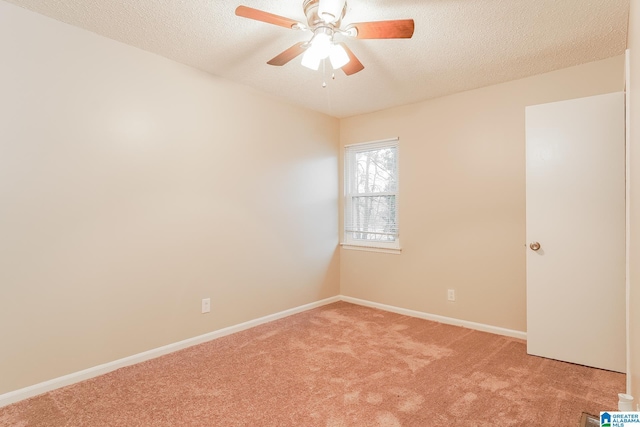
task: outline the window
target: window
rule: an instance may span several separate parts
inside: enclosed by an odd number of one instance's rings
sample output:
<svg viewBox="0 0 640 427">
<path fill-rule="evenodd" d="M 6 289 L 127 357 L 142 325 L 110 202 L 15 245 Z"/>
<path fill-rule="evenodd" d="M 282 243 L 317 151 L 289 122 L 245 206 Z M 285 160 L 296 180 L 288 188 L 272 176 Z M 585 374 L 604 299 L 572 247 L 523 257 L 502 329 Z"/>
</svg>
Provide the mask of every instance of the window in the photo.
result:
<svg viewBox="0 0 640 427">
<path fill-rule="evenodd" d="M 352 249 L 362 249 L 398 253 L 400 249 L 399 242 L 398 210 L 398 138 L 389 140 L 346 146 L 344 163 L 345 167 L 345 196 L 344 239 L 343 246 Z"/>
</svg>

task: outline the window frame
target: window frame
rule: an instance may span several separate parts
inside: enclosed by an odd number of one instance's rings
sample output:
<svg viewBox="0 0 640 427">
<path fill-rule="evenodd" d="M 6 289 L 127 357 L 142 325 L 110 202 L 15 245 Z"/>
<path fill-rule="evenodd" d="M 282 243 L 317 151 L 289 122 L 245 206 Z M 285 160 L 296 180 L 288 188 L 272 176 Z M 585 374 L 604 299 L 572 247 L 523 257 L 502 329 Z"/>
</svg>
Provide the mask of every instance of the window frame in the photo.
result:
<svg viewBox="0 0 640 427">
<path fill-rule="evenodd" d="M 343 160 L 343 179 L 344 193 L 342 242 L 341 246 L 346 249 L 397 254 L 401 253 L 399 225 L 400 177 L 400 150 L 399 137 L 346 145 L 344 147 Z M 348 175 L 350 170 L 357 170 L 353 166 L 349 164 L 351 159 L 350 152 L 365 151 L 371 151 L 375 149 L 382 149 L 394 147 L 396 151 L 396 187 L 394 192 L 365 193 L 369 196 L 376 195 L 393 195 L 395 198 L 395 223 L 397 231 L 394 242 L 384 242 L 369 240 L 356 239 L 351 236 L 353 231 L 347 231 L 349 215 L 352 211 L 352 197 L 363 197 L 363 193 L 352 192 L 351 186 L 353 177 Z"/>
</svg>

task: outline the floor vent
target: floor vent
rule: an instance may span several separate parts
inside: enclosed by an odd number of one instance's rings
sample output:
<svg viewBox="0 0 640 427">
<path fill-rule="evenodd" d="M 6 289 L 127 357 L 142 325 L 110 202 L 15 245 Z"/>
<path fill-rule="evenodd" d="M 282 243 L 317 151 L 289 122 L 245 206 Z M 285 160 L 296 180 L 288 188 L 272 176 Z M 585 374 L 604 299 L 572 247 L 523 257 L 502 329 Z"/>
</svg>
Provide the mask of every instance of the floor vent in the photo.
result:
<svg viewBox="0 0 640 427">
<path fill-rule="evenodd" d="M 583 412 L 581 418 L 579 426 L 582 427 L 600 427 L 600 425 L 599 418 L 590 414 Z"/>
</svg>

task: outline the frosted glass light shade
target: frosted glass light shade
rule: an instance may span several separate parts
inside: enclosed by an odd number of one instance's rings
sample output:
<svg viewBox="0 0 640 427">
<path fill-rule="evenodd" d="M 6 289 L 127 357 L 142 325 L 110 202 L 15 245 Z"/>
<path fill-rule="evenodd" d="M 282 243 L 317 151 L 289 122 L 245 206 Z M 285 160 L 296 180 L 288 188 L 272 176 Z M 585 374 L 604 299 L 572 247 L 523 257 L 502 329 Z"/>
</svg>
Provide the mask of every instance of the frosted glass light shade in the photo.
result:
<svg viewBox="0 0 640 427">
<path fill-rule="evenodd" d="M 330 55 L 331 49 L 333 44 L 330 35 L 325 33 L 317 33 L 313 38 L 311 42 L 311 47 L 307 50 L 312 50 L 313 54 L 322 59 L 326 58 Z"/>
<path fill-rule="evenodd" d="M 302 57 L 301 65 L 310 69 L 314 70 L 318 70 L 322 58 L 321 58 L 313 52 L 312 47 L 309 47 L 305 52 Z"/>
<path fill-rule="evenodd" d="M 341 68 L 348 63 L 350 59 L 346 51 L 342 45 L 335 44 L 331 46 L 330 57 L 331 64 L 333 69 L 337 69 Z"/>
</svg>

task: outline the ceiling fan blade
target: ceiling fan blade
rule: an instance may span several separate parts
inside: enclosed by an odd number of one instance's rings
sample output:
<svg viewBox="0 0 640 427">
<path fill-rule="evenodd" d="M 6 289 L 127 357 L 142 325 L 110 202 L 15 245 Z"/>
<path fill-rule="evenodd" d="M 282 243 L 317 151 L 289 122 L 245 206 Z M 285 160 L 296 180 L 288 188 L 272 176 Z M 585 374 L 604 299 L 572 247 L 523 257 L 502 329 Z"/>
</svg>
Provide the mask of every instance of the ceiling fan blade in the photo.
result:
<svg viewBox="0 0 640 427">
<path fill-rule="evenodd" d="M 252 8 L 245 6 L 238 6 L 235 11 L 235 15 L 242 17 L 280 26 L 291 29 L 294 27 L 292 26 L 299 24 L 297 21 L 288 18 L 273 14 L 260 10 Z"/>
<path fill-rule="evenodd" d="M 270 65 L 280 66 L 284 65 L 301 54 L 306 50 L 307 46 L 307 42 L 299 42 L 281 53 L 266 63 Z"/>
<path fill-rule="evenodd" d="M 354 23 L 349 25 L 346 30 L 354 27 L 357 31 L 356 38 L 361 39 L 376 39 L 399 38 L 411 38 L 414 32 L 415 23 L 413 19 L 406 19 L 404 20 L 396 20 Z"/>
<path fill-rule="evenodd" d="M 342 67 L 342 69 L 346 75 L 351 75 L 363 70 L 364 66 L 347 46 L 345 43 L 339 43 L 345 50 L 349 56 L 350 60 L 346 65 Z"/>
</svg>

